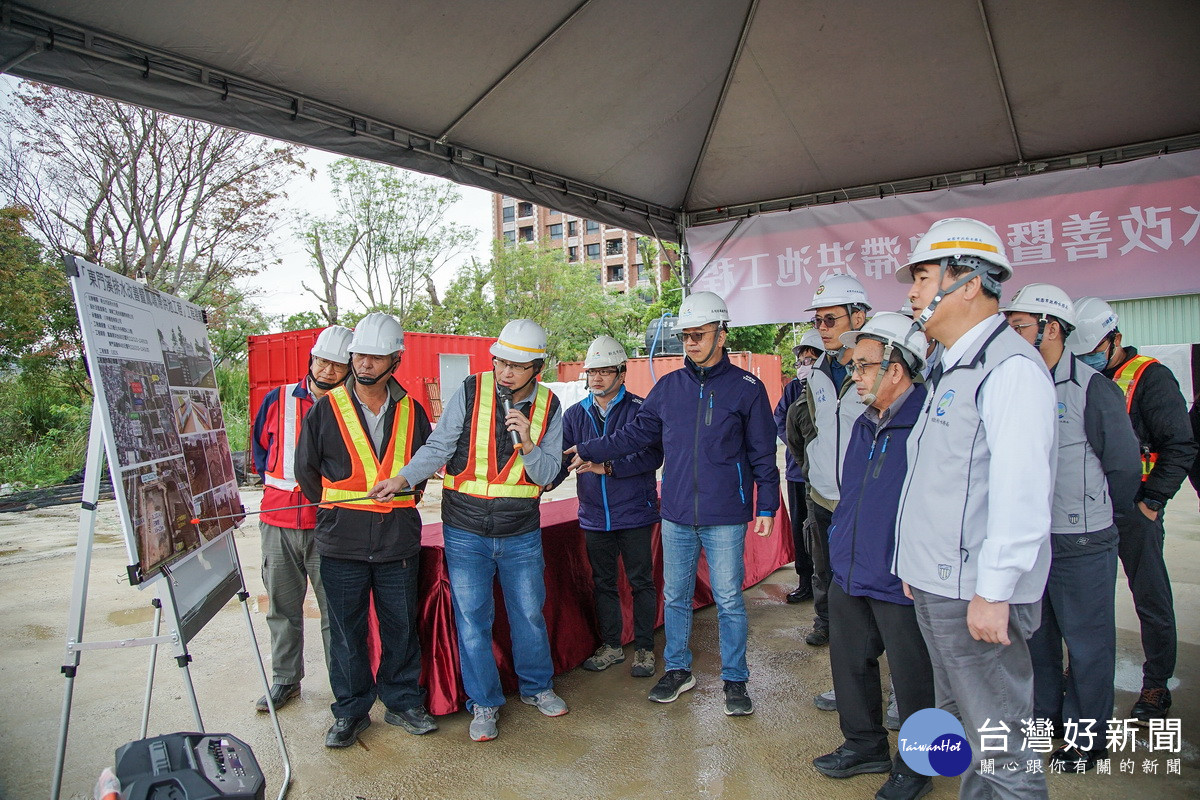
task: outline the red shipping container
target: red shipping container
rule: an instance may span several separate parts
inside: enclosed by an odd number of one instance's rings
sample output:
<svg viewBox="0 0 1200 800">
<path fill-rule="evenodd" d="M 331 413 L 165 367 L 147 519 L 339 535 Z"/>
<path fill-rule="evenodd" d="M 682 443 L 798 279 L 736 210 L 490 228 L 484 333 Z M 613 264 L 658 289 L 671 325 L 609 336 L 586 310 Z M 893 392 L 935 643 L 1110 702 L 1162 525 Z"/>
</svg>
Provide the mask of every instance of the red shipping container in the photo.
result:
<svg viewBox="0 0 1200 800">
<path fill-rule="evenodd" d="M 781 398 L 784 383 L 781 368 L 780 356 L 740 352 L 728 354 L 732 363 L 756 376 L 764 384 L 773 411 Z M 626 385 L 630 391 L 645 397 L 653 386 L 656 379 L 651 376 L 651 364 L 647 357 L 628 359 L 627 366 Z M 668 373 L 683 367 L 683 356 L 656 356 L 653 360 L 653 372 L 655 377 L 659 378 Z M 579 380 L 583 373 L 583 361 L 560 362 L 558 366 L 558 380 L 563 382 Z"/>
<path fill-rule="evenodd" d="M 488 350 L 496 338 L 410 332 L 405 334 L 405 349 L 400 364 L 392 374 L 410 394 L 425 407 L 433 421 L 440 417 L 442 399 L 450 396 L 468 375 L 491 369 L 491 356 Z M 248 337 L 249 399 L 250 420 L 254 419 L 265 396 L 273 388 L 299 379 L 306 374 L 309 352 L 322 328 Z"/>
</svg>

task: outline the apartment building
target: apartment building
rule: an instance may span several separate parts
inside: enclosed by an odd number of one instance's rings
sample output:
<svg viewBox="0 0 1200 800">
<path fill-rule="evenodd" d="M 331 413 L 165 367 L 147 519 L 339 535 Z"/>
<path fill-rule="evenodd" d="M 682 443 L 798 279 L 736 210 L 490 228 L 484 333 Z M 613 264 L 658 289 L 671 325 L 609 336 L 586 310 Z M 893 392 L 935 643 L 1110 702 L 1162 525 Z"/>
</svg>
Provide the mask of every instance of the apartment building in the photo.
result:
<svg viewBox="0 0 1200 800">
<path fill-rule="evenodd" d="M 569 262 L 595 263 L 599 280 L 610 290 L 625 293 L 641 285 L 648 288 L 651 284 L 651 269 L 657 269 L 660 282 L 670 276 L 670 269 L 660 253 L 655 258 L 655 264 L 644 266 L 637 244 L 637 235 L 626 230 L 588 219 L 563 213 L 505 195 L 493 194 L 493 236 L 511 247 L 522 242 L 536 242 L 546 246 L 557 246 L 562 248 Z"/>
</svg>

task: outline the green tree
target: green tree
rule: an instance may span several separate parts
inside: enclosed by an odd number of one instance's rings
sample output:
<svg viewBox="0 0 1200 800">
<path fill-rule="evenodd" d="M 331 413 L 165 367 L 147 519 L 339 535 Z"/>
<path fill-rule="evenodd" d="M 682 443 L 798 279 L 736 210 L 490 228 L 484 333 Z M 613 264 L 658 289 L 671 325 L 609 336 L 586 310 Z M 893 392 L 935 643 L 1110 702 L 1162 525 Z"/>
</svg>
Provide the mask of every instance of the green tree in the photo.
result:
<svg viewBox="0 0 1200 800">
<path fill-rule="evenodd" d="M 460 270 L 439 307 L 432 310 L 431 329 L 446 333 L 495 336 L 509 319 L 531 318 L 547 329 L 550 361 L 576 360 L 584 356 L 588 344 L 598 335 L 608 334 L 630 346 L 640 342 L 645 305 L 642 299 L 606 291 L 598 282 L 597 265 L 585 262 L 568 263 L 560 247 L 541 249 L 524 245 L 509 247 L 498 241 L 494 244 L 491 261 L 484 266 L 474 260 Z"/>
<path fill-rule="evenodd" d="M 0 285 L 8 287 L 12 297 L 20 297 L 20 302 L 0 303 L 0 367 L 7 369 L 18 368 L 25 380 L 51 381 L 71 390 L 77 395 L 85 393 L 86 379 L 80 360 L 82 348 L 71 292 L 61 263 L 54 263 L 45 258 L 42 247 L 24 228 L 31 213 L 22 207 L 0 208 Z"/>
<path fill-rule="evenodd" d="M 310 311 L 302 311 L 283 318 L 280 323 L 282 331 L 295 331 L 327 326 L 329 324 L 338 324 L 336 323 L 328 323 L 321 315 L 316 312 Z"/>
</svg>

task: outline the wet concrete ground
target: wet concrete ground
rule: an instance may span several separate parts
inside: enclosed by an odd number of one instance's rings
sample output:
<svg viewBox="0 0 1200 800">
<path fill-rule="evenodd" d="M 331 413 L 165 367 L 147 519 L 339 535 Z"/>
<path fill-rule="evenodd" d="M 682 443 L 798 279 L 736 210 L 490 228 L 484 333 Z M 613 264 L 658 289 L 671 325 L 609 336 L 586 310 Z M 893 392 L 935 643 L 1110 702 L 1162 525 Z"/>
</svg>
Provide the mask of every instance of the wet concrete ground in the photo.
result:
<svg viewBox="0 0 1200 800">
<path fill-rule="evenodd" d="M 420 738 L 385 724 L 379 704 L 358 746 L 330 751 L 322 745 L 332 699 L 324 673 L 315 608 L 307 621 L 307 677 L 300 697 L 280 712 L 295 775 L 288 797 L 381 800 L 388 798 L 724 798 L 744 800 L 871 798 L 886 776 L 870 774 L 836 782 L 817 774 L 810 761 L 841 743 L 836 714 L 819 712 L 810 697 L 830 687 L 828 652 L 802 643 L 812 613 L 811 602 L 791 607 L 782 601 L 796 579 L 787 567 L 746 592 L 751 628 L 748 655 L 756 714 L 743 719 L 723 716 L 715 609 L 697 613 L 693 641 L 698 686 L 672 705 L 651 704 L 645 697 L 654 679 L 632 679 L 625 663 L 599 675 L 578 670 L 556 678 L 556 688 L 572 708 L 568 716 L 551 720 L 512 698 L 502 711 L 499 740 L 479 744 L 469 741 L 465 712 L 439 718 L 440 731 Z M 78 510 L 63 508 L 0 516 L 0 698 L 0 797 L 13 800 L 48 797 L 63 692 L 62 663 Z M 1200 523 L 1195 496 L 1186 487 L 1168 510 L 1167 549 L 1179 615 L 1180 647 L 1173 714 L 1182 719 L 1181 775 L 1167 775 L 1166 755 L 1135 753 L 1136 775 L 1049 775 L 1052 798 L 1192 798 L 1200 796 L 1200 616 Z M 145 647 L 86 653 L 76 685 L 63 797 L 88 798 L 96 776 L 120 745 L 138 736 L 148 654 Z M 277 795 L 283 770 L 268 718 L 252 710 L 261 690 L 240 607 L 231 603 L 194 640 L 192 672 L 207 730 L 234 734 L 251 744 L 268 778 L 267 798 Z M 151 597 L 129 587 L 122 579 L 126 558 L 111 502 L 102 505 L 88 604 L 87 640 L 148 636 Z M 1141 654 L 1135 616 L 1123 580 L 1118 580 L 1118 713 L 1126 714 L 1139 687 Z M 165 653 L 160 653 L 150 735 L 193 728 L 178 669 Z M 256 604 L 260 593 L 258 528 L 251 522 L 237 535 L 261 650 L 268 656 L 266 624 Z M 933 800 L 957 796 L 958 779 L 936 779 Z M 1147 758 L 1158 758 L 1158 774 L 1142 774 Z M 246 492 L 246 507 L 256 507 L 258 494 Z"/>
</svg>

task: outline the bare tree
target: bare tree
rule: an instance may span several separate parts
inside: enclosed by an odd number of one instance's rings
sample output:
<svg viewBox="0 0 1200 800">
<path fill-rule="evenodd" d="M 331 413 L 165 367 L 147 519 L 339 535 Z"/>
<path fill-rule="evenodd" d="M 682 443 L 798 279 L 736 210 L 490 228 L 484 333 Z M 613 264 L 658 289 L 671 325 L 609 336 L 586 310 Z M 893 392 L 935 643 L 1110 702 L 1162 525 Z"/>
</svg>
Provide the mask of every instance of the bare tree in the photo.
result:
<svg viewBox="0 0 1200 800">
<path fill-rule="evenodd" d="M 306 220 L 302 232 L 311 264 L 316 268 L 321 284 L 318 290 L 301 281 L 301 287 L 319 301 L 321 314 L 328 325 L 337 325 L 340 311 L 338 296 L 338 291 L 346 266 L 367 233 L 352 226 L 339 225 L 328 221 Z M 332 245 L 337 249 L 332 257 L 326 254 L 326 245 Z"/>
<path fill-rule="evenodd" d="M 127 275 L 140 277 L 156 288 L 199 302 L 224 294 L 236 279 L 259 272 L 267 263 L 272 234 L 279 221 L 276 205 L 288 180 L 302 167 L 298 147 L 271 143 L 259 137 L 116 102 L 32 83 L 21 83 L 13 95 L 10 107 L 0 111 L 0 126 L 8 129 L 0 156 L 0 192 L 31 211 L 31 226 L 50 247 L 83 257 Z"/>
<path fill-rule="evenodd" d="M 384 165 L 352 159 L 340 159 L 330 166 L 330 174 L 339 215 L 325 227 L 326 241 L 337 240 L 344 267 L 337 278 L 365 309 L 387 309 L 405 323 L 414 301 L 422 291 L 428 294 L 430 306 L 440 304 L 432 276 L 473 243 L 474 230 L 446 221 L 447 214 L 459 195 L 455 185 Z M 328 303 L 331 268 L 326 268 L 324 299 Z M 318 270 L 325 268 L 313 257 Z M 344 256 L 352 250 L 353 257 L 345 260 Z"/>
</svg>

